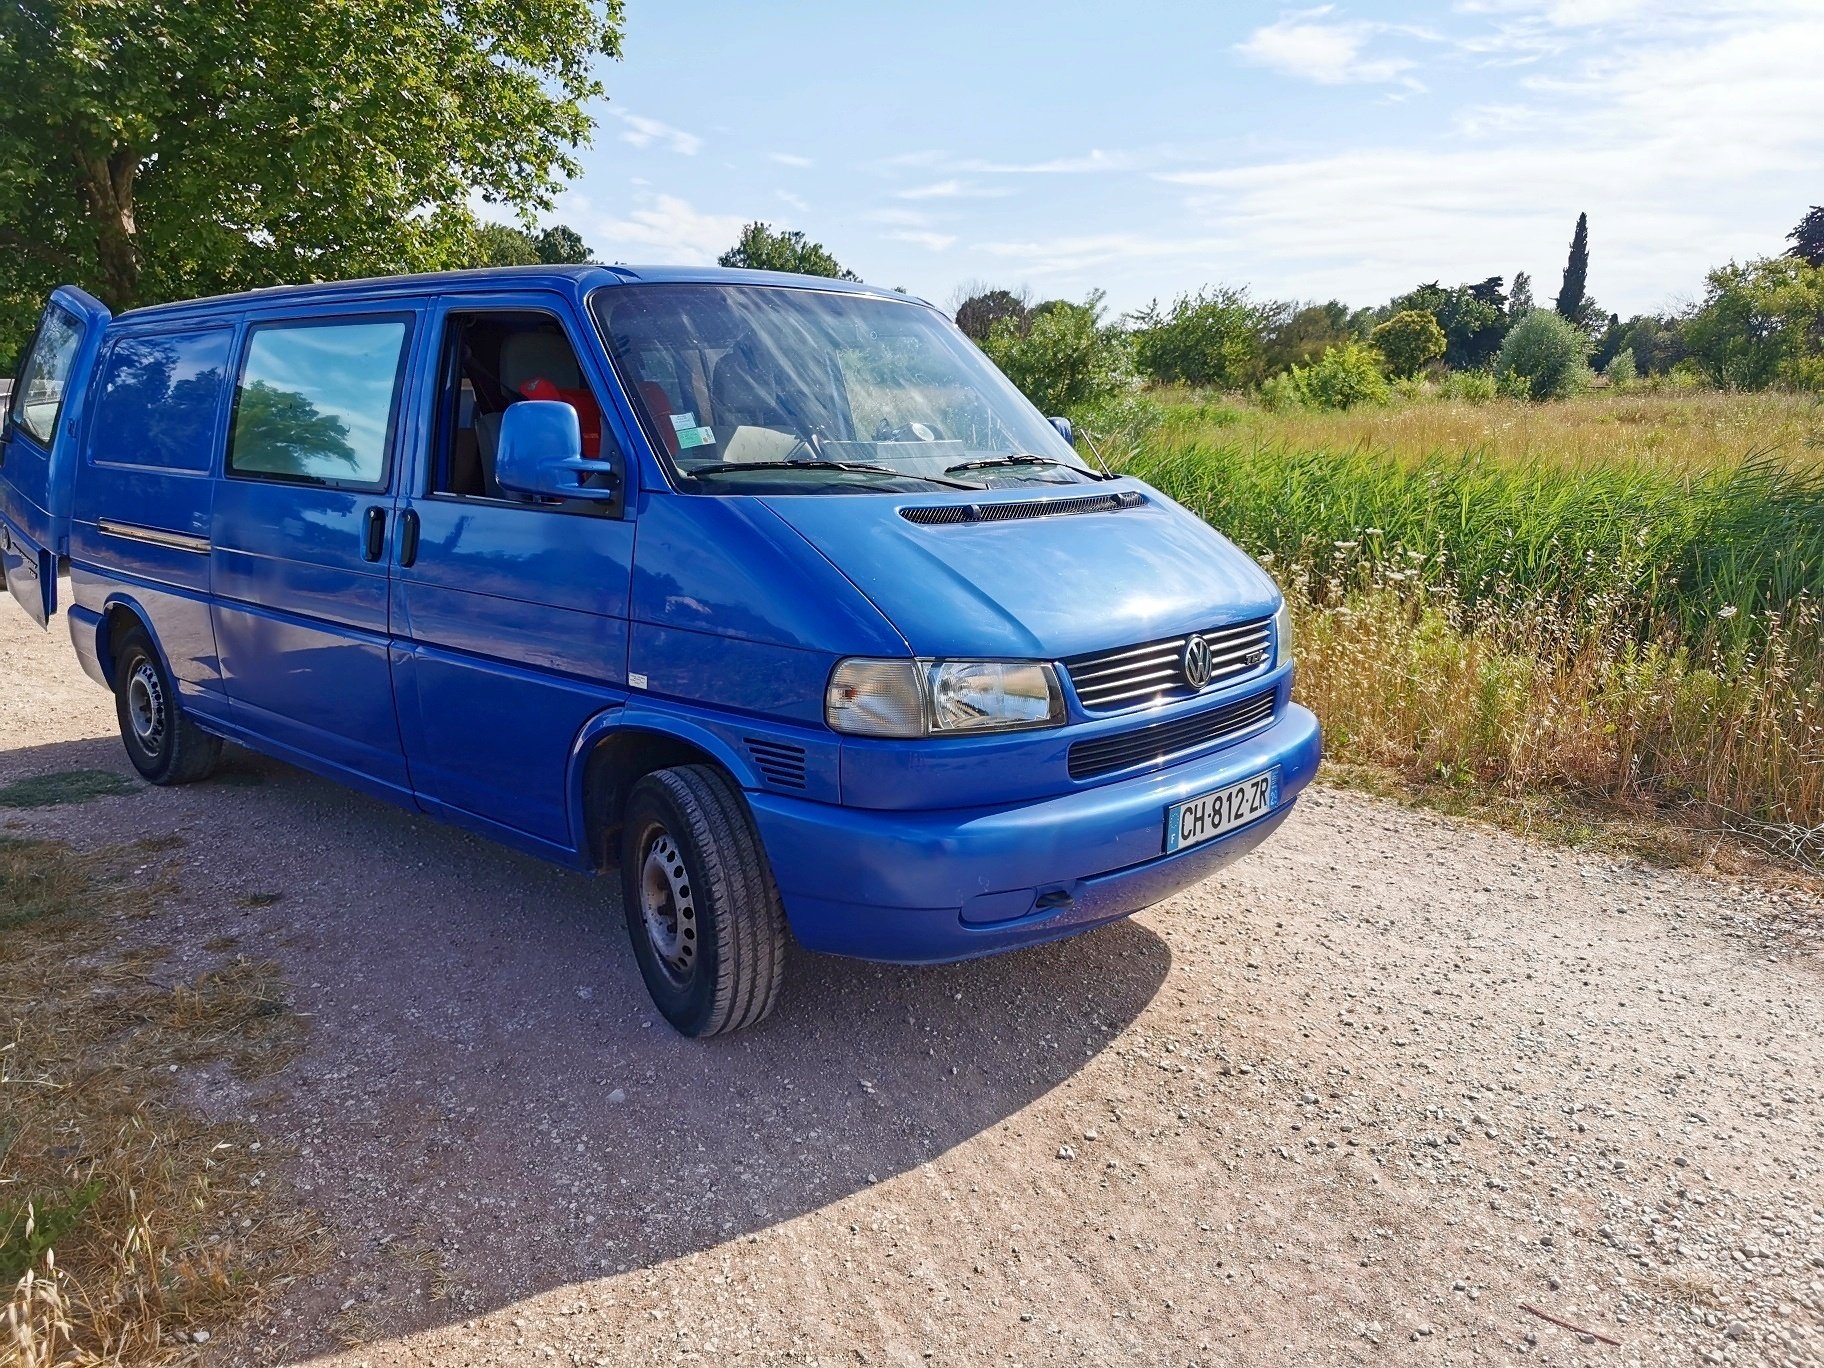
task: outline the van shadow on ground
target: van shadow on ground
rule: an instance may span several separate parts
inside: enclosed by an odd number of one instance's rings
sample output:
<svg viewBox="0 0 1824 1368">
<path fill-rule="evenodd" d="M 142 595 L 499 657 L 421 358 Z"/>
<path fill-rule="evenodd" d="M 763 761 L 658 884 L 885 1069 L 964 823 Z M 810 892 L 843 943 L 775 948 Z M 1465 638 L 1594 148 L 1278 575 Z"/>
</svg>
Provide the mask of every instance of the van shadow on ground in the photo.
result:
<svg viewBox="0 0 1824 1368">
<path fill-rule="evenodd" d="M 182 924 L 158 932 L 194 948 L 221 934 L 240 938 L 235 952 L 277 956 L 312 1027 L 309 1052 L 276 1079 L 250 1085 L 212 1078 L 209 1106 L 259 1118 L 260 1128 L 297 1149 L 284 1172 L 329 1225 L 341 1255 L 325 1281 L 293 1305 L 311 1323 L 292 1350 L 329 1347 L 328 1321 L 349 1296 L 359 1298 L 371 1331 L 388 1336 L 485 1313 L 546 1289 L 660 1262 L 825 1206 L 876 1181 L 927 1162 L 999 1123 L 1070 1077 L 1151 1002 L 1171 967 L 1166 942 L 1134 922 L 1015 955 L 936 969 L 895 969 L 793 952 L 779 1009 L 756 1030 L 702 1043 L 677 1038 L 651 1008 L 632 958 L 613 882 L 563 871 L 232 747 L 219 779 L 183 790 L 149 790 L 80 811 L 113 826 L 108 838 L 181 833 Z M 125 765 L 117 743 L 75 742 L 0 756 L 0 772 Z"/>
</svg>

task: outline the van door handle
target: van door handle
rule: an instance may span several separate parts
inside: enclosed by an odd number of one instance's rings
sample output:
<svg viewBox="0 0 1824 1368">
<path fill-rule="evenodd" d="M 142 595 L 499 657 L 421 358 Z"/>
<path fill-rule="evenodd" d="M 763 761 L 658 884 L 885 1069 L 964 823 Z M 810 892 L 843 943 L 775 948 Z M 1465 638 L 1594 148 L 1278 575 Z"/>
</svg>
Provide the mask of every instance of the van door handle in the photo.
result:
<svg viewBox="0 0 1824 1368">
<path fill-rule="evenodd" d="M 399 563 L 401 567 L 409 568 L 415 563 L 419 542 L 420 520 L 415 510 L 407 509 L 400 515 L 399 542 Z"/>
<path fill-rule="evenodd" d="M 369 562 L 378 562 L 384 550 L 386 514 L 384 509 L 378 506 L 372 506 L 366 511 L 364 530 L 364 557 Z"/>
</svg>

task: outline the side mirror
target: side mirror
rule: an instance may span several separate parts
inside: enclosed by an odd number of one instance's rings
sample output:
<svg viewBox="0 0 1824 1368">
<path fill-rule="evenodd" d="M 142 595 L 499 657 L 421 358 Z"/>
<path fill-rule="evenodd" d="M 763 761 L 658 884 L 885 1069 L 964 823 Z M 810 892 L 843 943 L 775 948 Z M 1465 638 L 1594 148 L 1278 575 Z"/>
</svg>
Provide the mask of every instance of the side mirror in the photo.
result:
<svg viewBox="0 0 1824 1368">
<path fill-rule="evenodd" d="M 616 462 L 582 457 L 580 425 L 576 410 L 564 401 L 524 400 L 511 404 L 502 415 L 495 461 L 495 480 L 505 492 L 528 497 L 614 501 L 621 497 L 621 473 Z"/>
<path fill-rule="evenodd" d="M 1068 418 L 1061 416 L 1051 416 L 1048 421 L 1067 443 L 1074 447 L 1076 443 L 1073 424 Z"/>
</svg>

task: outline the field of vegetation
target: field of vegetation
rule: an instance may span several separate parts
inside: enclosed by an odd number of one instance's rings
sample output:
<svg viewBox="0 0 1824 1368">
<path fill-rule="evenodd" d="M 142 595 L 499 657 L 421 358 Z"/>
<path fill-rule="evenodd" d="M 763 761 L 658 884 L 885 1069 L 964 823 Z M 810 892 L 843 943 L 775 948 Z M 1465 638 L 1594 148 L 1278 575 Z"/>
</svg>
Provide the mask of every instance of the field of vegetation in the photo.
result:
<svg viewBox="0 0 1824 1368">
<path fill-rule="evenodd" d="M 1182 390 L 1154 393 L 1159 409 L 1140 434 L 1117 435 L 1113 459 L 1191 507 L 1271 567 L 1299 605 L 1300 693 L 1325 721 L 1331 760 L 1391 770 L 1411 781 L 1511 796 L 1550 795 L 1603 806 L 1677 808 L 1702 827 L 1731 827 L 1811 862 L 1824 852 L 1824 402 L 1784 393 L 1594 393 L 1560 403 L 1419 401 L 1343 411 L 1269 410 Z"/>
</svg>

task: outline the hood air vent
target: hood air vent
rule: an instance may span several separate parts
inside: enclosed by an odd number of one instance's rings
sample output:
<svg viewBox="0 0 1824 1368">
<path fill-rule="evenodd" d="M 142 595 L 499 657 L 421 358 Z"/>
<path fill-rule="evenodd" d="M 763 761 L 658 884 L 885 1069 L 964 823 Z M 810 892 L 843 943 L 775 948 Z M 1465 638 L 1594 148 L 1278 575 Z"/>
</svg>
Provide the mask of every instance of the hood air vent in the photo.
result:
<svg viewBox="0 0 1824 1368">
<path fill-rule="evenodd" d="M 919 525 L 937 526 L 1019 520 L 1088 513 L 1121 511 L 1140 507 L 1147 502 L 1144 495 L 1131 491 L 1031 501 L 939 505 L 901 508 L 900 515 L 906 520 Z"/>
</svg>

